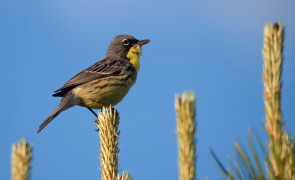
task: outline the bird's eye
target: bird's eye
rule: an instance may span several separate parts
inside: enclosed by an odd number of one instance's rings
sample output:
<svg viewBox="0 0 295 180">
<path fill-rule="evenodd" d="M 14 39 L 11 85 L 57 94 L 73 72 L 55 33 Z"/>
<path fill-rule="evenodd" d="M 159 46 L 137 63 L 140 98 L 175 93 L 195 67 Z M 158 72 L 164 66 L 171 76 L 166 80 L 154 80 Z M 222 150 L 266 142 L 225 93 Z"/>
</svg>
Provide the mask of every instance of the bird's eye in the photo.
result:
<svg viewBox="0 0 295 180">
<path fill-rule="evenodd" d="M 121 41 L 123 45 L 129 45 L 129 41 L 126 39 L 124 39 Z"/>
</svg>

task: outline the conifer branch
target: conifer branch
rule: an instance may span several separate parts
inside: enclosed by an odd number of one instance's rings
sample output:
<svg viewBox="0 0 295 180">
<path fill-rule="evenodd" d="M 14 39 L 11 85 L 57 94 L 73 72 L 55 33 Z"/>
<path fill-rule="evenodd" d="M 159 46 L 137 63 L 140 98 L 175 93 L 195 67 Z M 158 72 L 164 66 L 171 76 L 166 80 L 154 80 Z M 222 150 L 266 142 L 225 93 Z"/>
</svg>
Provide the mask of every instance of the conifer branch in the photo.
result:
<svg viewBox="0 0 295 180">
<path fill-rule="evenodd" d="M 196 172 L 195 168 L 196 154 L 196 145 L 195 134 L 196 130 L 195 119 L 195 108 L 196 98 L 193 92 L 185 92 L 181 95 L 176 95 L 175 103 L 175 107 L 177 120 L 177 127 L 178 145 L 179 151 L 178 155 L 179 171 L 179 180 L 194 180 Z"/>
<path fill-rule="evenodd" d="M 25 139 L 21 139 L 18 144 L 13 144 L 12 147 L 12 160 L 11 164 L 12 164 L 11 170 L 11 174 L 12 180 L 28 180 L 29 178 L 30 171 L 31 167 L 32 151 L 32 147 L 30 144 L 26 143 Z"/>
<path fill-rule="evenodd" d="M 110 105 L 110 110 L 108 110 L 104 107 L 102 110 L 102 112 L 98 114 L 98 121 L 95 121 L 95 122 L 99 129 L 100 145 L 101 146 L 100 153 L 100 160 L 102 172 L 102 180 L 114 180 L 117 178 L 118 174 L 118 156 L 119 152 L 118 143 L 119 133 L 118 129 L 119 123 L 119 116 L 116 112 L 116 109 L 113 109 Z"/>
</svg>

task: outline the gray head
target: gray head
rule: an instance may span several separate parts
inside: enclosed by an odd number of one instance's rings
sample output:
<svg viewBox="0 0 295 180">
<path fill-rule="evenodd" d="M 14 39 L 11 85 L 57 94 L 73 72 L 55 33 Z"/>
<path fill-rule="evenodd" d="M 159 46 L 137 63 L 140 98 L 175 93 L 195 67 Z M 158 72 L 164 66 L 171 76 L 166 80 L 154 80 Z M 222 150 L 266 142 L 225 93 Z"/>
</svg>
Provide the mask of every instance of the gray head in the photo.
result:
<svg viewBox="0 0 295 180">
<path fill-rule="evenodd" d="M 124 58 L 126 58 L 126 56 L 130 48 L 135 45 L 139 45 L 141 46 L 149 42 L 149 40 L 144 40 L 140 41 L 133 37 L 134 36 L 126 35 L 118 35 L 112 40 L 108 48 L 108 51 L 106 57 L 113 56 L 118 56 Z"/>
</svg>

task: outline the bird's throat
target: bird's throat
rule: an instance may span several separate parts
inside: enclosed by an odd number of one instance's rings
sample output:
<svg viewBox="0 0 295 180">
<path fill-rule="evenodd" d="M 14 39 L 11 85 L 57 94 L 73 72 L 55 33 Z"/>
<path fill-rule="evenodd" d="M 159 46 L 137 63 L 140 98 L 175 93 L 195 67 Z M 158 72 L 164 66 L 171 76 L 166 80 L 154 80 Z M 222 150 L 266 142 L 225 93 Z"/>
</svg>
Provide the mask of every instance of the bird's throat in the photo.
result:
<svg viewBox="0 0 295 180">
<path fill-rule="evenodd" d="M 133 65 L 136 70 L 139 70 L 140 68 L 139 56 L 143 55 L 142 54 L 142 53 L 141 49 L 139 45 L 134 45 L 136 46 L 131 47 L 128 53 L 127 52 L 127 57 L 132 65 Z"/>
</svg>

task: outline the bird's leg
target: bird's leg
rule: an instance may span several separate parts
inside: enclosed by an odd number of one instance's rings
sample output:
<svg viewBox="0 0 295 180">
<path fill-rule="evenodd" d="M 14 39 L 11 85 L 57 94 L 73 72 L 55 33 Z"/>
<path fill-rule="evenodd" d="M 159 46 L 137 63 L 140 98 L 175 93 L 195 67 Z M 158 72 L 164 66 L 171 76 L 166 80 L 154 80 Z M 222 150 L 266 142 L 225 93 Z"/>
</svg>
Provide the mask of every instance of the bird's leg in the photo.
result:
<svg viewBox="0 0 295 180">
<path fill-rule="evenodd" d="M 98 116 L 91 108 L 87 107 L 91 112 L 93 114 L 94 114 L 97 119 L 97 120 L 94 121 L 99 121 Z M 102 103 L 99 104 L 101 104 L 106 107 L 108 106 Z M 98 132 L 99 130 L 99 128 L 96 128 L 98 129 L 94 130 Z M 102 109 L 101 108 L 101 110 L 102 110 Z"/>
<path fill-rule="evenodd" d="M 96 118 L 99 116 L 90 108 L 88 106 L 87 109 L 88 109 L 93 113 Z"/>
<path fill-rule="evenodd" d="M 93 115 L 94 113 L 94 115 L 97 119 L 97 120 L 94 121 L 98 121 L 98 117 L 98 115 L 90 108 L 88 107 L 86 108 L 90 110 Z M 99 128 L 96 128 L 98 129 L 94 130 L 98 132 L 99 130 Z"/>
<path fill-rule="evenodd" d="M 87 107 L 87 109 L 89 109 L 92 114 L 94 114 L 95 117 L 98 118 L 98 116 L 91 108 Z M 115 108 L 111 107 L 111 109 L 110 110 L 113 115 L 114 115 Z M 106 107 L 108 107 L 108 106 L 102 103 L 99 103 Z M 99 127 L 97 130 L 94 130 L 98 132 L 99 131 Z M 119 112 L 116 112 L 116 116 L 118 113 Z M 95 121 L 99 121 L 97 120 L 99 119 L 95 120 Z M 102 109 L 101 108 L 101 110 L 102 110 Z"/>
<path fill-rule="evenodd" d="M 89 109 L 94 115 L 97 119 L 97 120 L 94 121 L 98 121 L 98 115 L 90 108 L 88 106 L 87 109 Z M 99 131 L 99 127 L 98 129 L 95 131 Z"/>
</svg>

